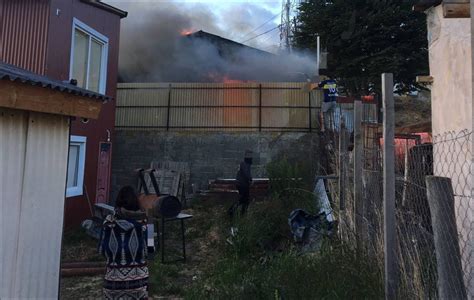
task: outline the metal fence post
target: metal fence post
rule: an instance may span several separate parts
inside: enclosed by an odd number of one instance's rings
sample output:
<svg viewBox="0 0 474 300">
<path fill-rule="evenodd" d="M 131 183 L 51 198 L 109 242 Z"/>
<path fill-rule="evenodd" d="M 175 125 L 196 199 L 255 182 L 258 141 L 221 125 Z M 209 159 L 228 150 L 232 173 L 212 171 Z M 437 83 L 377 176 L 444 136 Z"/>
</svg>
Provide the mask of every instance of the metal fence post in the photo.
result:
<svg viewBox="0 0 474 300">
<path fill-rule="evenodd" d="M 339 210 L 344 212 L 345 208 L 345 198 L 346 176 L 346 153 L 347 149 L 346 140 L 346 129 L 345 124 L 343 118 L 341 118 L 339 134 Z"/>
<path fill-rule="evenodd" d="M 259 132 L 263 131 L 262 130 L 262 84 L 259 84 Z"/>
<path fill-rule="evenodd" d="M 168 95 L 167 112 L 167 121 L 166 130 L 169 131 L 170 125 L 170 116 L 171 104 L 171 100 L 172 86 L 170 83 L 169 88 Z"/>
<path fill-rule="evenodd" d="M 464 285 L 460 249 L 456 224 L 454 202 L 455 202 L 454 193 L 451 182 L 451 179 L 447 178 L 432 176 L 427 176 L 425 180 L 427 188 L 427 195 L 430 208 L 435 247 L 438 275 L 438 283 L 439 299 L 467 299 L 466 291 Z"/>
<path fill-rule="evenodd" d="M 384 180 L 383 185 L 384 207 L 384 236 L 385 278 L 385 299 L 396 299 L 397 289 L 397 260 L 396 251 L 397 247 L 396 240 L 396 225 L 395 202 L 395 158 L 394 135 L 395 120 L 394 119 L 393 74 L 385 72 L 382 76 L 382 83 L 383 105 L 384 112 L 383 119 L 383 135 L 384 139 L 383 152 L 383 176 Z"/>
<path fill-rule="evenodd" d="M 357 246 L 359 251 L 363 249 L 363 243 L 365 242 L 364 233 L 367 233 L 364 229 L 364 207 L 362 191 L 362 181 L 363 147 L 362 126 L 363 106 L 361 101 L 354 101 L 354 147 L 353 151 L 354 165 L 354 192 L 355 214 L 355 221 L 357 240 Z"/>
<path fill-rule="evenodd" d="M 310 102 L 312 102 L 311 91 L 308 92 L 309 97 L 308 95 L 309 105 L 308 107 L 309 111 L 309 132 L 312 132 L 312 106 L 311 108 L 312 103 Z"/>
</svg>

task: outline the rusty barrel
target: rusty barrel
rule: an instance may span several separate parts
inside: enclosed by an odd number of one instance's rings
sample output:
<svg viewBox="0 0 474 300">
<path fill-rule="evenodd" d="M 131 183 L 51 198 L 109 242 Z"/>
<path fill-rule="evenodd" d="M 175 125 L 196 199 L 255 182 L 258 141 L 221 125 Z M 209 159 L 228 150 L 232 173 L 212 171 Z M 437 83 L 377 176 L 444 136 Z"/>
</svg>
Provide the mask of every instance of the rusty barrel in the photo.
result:
<svg viewBox="0 0 474 300">
<path fill-rule="evenodd" d="M 139 203 L 141 208 L 148 212 L 151 211 L 154 216 L 159 217 L 171 218 L 177 216 L 181 212 L 182 208 L 181 203 L 177 197 L 169 195 L 163 195 L 159 196 L 155 195 L 145 195 L 143 194 L 139 196 Z"/>
</svg>

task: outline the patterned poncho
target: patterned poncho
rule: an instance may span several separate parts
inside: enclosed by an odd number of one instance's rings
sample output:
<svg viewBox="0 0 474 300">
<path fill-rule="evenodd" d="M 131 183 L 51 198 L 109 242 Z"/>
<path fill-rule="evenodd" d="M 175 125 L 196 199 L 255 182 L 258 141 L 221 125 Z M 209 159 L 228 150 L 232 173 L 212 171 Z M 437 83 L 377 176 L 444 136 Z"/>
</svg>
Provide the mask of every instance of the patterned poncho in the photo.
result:
<svg viewBox="0 0 474 300">
<path fill-rule="evenodd" d="M 146 263 L 147 250 L 146 243 L 146 221 L 142 212 L 132 212 L 122 209 L 117 211 L 114 215 L 107 216 L 104 222 L 99 247 L 100 253 L 105 256 L 107 263 L 104 285 L 104 295 L 106 299 L 147 299 L 147 292 L 148 270 Z"/>
</svg>

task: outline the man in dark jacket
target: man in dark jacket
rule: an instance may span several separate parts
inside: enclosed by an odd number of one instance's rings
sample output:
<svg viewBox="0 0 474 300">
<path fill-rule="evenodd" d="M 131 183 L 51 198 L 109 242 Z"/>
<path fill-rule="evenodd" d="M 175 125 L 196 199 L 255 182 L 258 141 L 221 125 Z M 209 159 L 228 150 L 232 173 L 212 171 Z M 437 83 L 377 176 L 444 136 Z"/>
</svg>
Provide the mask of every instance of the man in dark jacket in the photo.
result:
<svg viewBox="0 0 474 300">
<path fill-rule="evenodd" d="M 244 160 L 240 164 L 236 177 L 237 184 L 237 188 L 239 193 L 239 199 L 238 203 L 234 203 L 229 210 L 229 213 L 232 217 L 239 204 L 241 207 L 241 213 L 243 216 L 246 212 L 250 201 L 249 194 L 250 186 L 252 183 L 251 167 L 253 158 L 252 157 L 252 151 L 248 150 L 245 153 Z"/>
</svg>

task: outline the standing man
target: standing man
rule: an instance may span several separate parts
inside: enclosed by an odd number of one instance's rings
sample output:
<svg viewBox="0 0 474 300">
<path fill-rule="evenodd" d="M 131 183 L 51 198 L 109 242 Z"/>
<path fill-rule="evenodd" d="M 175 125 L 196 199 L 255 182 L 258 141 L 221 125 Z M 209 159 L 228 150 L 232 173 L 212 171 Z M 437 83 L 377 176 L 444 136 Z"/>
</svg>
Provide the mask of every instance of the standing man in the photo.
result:
<svg viewBox="0 0 474 300">
<path fill-rule="evenodd" d="M 336 102 L 338 94 L 337 89 L 337 83 L 329 73 L 328 78 L 322 81 L 318 85 L 320 89 L 323 89 L 324 93 L 324 100 L 322 104 L 321 117 L 321 131 L 324 132 L 326 128 L 332 128 L 334 124 L 330 124 L 334 122 L 334 115 L 336 106 Z"/>
<path fill-rule="evenodd" d="M 239 193 L 239 201 L 233 204 L 228 213 L 232 216 L 234 215 L 235 211 L 240 204 L 241 207 L 241 213 L 243 216 L 246 212 L 249 205 L 250 199 L 249 194 L 250 188 L 251 182 L 252 184 L 251 166 L 253 162 L 253 153 L 249 150 L 245 150 L 244 160 L 240 164 L 236 177 L 237 184 L 237 188 Z"/>
</svg>

